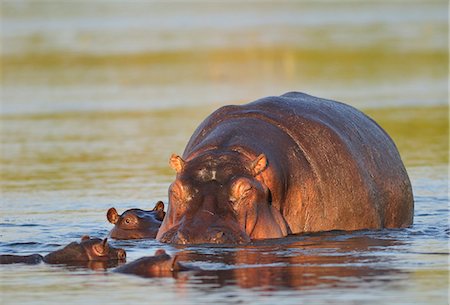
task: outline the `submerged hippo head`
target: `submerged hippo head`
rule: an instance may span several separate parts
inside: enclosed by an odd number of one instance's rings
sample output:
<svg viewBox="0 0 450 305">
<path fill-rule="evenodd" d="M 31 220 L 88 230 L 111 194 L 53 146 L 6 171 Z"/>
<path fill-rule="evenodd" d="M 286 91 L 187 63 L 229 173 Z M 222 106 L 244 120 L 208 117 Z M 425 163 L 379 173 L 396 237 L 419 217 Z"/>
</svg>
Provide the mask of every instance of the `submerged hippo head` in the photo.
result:
<svg viewBox="0 0 450 305">
<path fill-rule="evenodd" d="M 111 231 L 110 236 L 115 239 L 130 239 L 151 238 L 155 238 L 162 221 L 165 215 L 163 202 L 159 201 L 152 210 L 148 211 L 137 209 L 130 209 L 119 215 L 115 208 L 110 208 L 107 213 L 107 218 L 109 222 L 115 225 Z"/>
<path fill-rule="evenodd" d="M 50 253 L 44 257 L 44 262 L 54 264 L 60 264 L 77 262 L 100 261 L 121 261 L 125 260 L 126 256 L 125 250 L 113 247 L 108 243 L 106 237 L 104 240 L 97 238 L 91 238 L 88 236 L 83 236 L 80 243 L 73 242 L 63 248 Z"/>
<path fill-rule="evenodd" d="M 272 208 L 270 204 L 270 191 L 257 177 L 267 168 L 268 162 L 264 153 L 252 159 L 247 158 L 236 152 L 206 152 L 188 161 L 184 161 L 180 156 L 172 155 L 169 165 L 178 172 L 176 179 L 169 188 L 169 205 L 167 214 L 156 238 L 162 242 L 183 244 L 202 243 L 247 243 L 252 239 L 281 237 L 286 235 L 286 226 L 279 212 Z"/>
<path fill-rule="evenodd" d="M 156 251 L 154 256 L 143 257 L 137 260 L 122 266 L 116 269 L 115 272 L 123 273 L 128 274 L 133 274 L 145 277 L 165 277 L 172 276 L 174 272 L 193 270 L 196 270 L 185 266 L 177 261 L 177 256 L 173 257 L 168 255 L 164 250 L 160 249 Z"/>
</svg>

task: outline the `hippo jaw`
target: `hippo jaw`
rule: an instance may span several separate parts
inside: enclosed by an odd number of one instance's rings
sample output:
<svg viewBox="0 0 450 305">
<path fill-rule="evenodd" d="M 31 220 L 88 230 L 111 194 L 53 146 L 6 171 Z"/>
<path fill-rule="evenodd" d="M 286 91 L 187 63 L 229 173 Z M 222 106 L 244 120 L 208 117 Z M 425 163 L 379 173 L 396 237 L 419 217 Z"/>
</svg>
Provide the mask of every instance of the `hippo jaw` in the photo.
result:
<svg viewBox="0 0 450 305">
<path fill-rule="evenodd" d="M 116 225 L 114 227 L 109 234 L 110 237 L 117 240 L 140 239 L 152 239 L 156 237 L 158 231 L 161 224 L 161 220 L 156 222 L 150 223 L 145 226 L 143 224 L 141 228 L 130 228 L 122 226 Z"/>
<path fill-rule="evenodd" d="M 269 235 L 265 234 L 264 226 L 279 226 L 276 222 L 266 215 L 271 213 L 269 202 L 269 190 L 256 177 L 268 166 L 264 155 L 260 155 L 253 160 L 249 160 L 235 152 L 222 153 L 208 152 L 187 162 L 178 156 L 172 156 L 170 164 L 177 172 L 177 177 L 170 187 L 169 192 L 169 208 L 156 238 L 162 242 L 180 244 L 197 244 L 201 243 L 230 244 L 239 244 L 248 243 L 253 238 L 263 238 L 282 237 L 281 233 L 277 235 L 271 233 L 277 230 L 271 230 Z"/>
</svg>

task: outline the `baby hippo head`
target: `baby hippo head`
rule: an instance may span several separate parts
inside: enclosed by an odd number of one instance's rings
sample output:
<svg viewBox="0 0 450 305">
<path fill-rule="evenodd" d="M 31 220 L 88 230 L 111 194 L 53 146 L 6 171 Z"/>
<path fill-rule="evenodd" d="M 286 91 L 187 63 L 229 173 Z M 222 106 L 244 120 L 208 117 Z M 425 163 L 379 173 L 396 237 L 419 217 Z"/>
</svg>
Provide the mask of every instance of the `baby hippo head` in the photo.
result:
<svg viewBox="0 0 450 305">
<path fill-rule="evenodd" d="M 72 242 L 63 248 L 50 253 L 43 258 L 46 263 L 61 264 L 77 262 L 102 261 L 106 262 L 109 261 L 124 261 L 126 257 L 126 253 L 124 249 L 112 247 L 107 241 L 107 239 L 91 238 L 88 236 L 83 236 L 80 243 Z"/>
<path fill-rule="evenodd" d="M 158 201 L 153 209 L 149 211 L 138 209 L 130 209 L 119 215 L 115 208 L 110 208 L 107 213 L 107 218 L 110 223 L 114 224 L 114 227 L 110 233 L 111 238 L 118 239 L 132 239 L 155 238 L 163 220 L 165 215 L 164 208 L 164 204 L 162 201 Z"/>
<path fill-rule="evenodd" d="M 144 277 L 169 277 L 173 276 L 176 272 L 192 270 L 197 270 L 194 268 L 189 268 L 178 262 L 178 256 L 173 257 L 167 254 L 164 250 L 160 249 L 156 251 L 154 256 L 150 256 L 144 257 L 115 269 L 115 272 L 123 273 L 128 274 L 132 274 Z"/>
</svg>

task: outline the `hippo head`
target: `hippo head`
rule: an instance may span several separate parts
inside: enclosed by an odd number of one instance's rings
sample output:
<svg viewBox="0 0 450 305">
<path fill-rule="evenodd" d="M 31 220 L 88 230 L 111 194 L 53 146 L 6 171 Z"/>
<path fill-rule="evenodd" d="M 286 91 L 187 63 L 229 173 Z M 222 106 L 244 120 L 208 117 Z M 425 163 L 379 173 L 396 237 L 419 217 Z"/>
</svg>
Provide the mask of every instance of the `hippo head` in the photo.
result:
<svg viewBox="0 0 450 305">
<path fill-rule="evenodd" d="M 265 238 L 280 237 L 285 235 L 286 227 L 281 215 L 270 206 L 270 193 L 267 187 L 257 178 L 268 166 L 266 157 L 263 153 L 251 160 L 236 152 L 213 152 L 209 151 L 186 161 L 174 154 L 170 159 L 170 165 L 177 173 L 176 179 L 169 188 L 169 205 L 167 214 L 156 238 L 162 242 L 181 244 L 210 243 L 246 243 L 255 238 Z M 273 211 L 279 214 L 273 216 Z"/>
<path fill-rule="evenodd" d="M 63 248 L 50 253 L 44 257 L 44 261 L 48 263 L 66 263 L 77 262 L 100 261 L 124 261 L 126 257 L 126 253 L 124 249 L 112 247 L 107 241 L 107 239 L 91 238 L 88 236 L 83 236 L 80 243 L 73 242 Z"/>
<path fill-rule="evenodd" d="M 120 260 L 124 260 L 126 257 L 126 252 L 120 248 L 116 248 L 112 246 L 107 242 L 107 238 L 102 240 L 98 238 L 91 238 L 88 236 L 83 236 L 80 244 L 84 249 L 87 255 L 91 261 L 101 261 Z"/>
<path fill-rule="evenodd" d="M 173 276 L 176 272 L 192 270 L 196 270 L 196 268 L 189 268 L 178 262 L 178 256 L 173 257 L 168 255 L 164 250 L 160 249 L 156 251 L 154 256 L 150 256 L 144 257 L 122 266 L 116 269 L 115 272 L 130 274 L 133 274 L 144 277 L 168 277 Z"/>
<path fill-rule="evenodd" d="M 110 208 L 107 213 L 107 218 L 110 223 L 114 224 L 114 228 L 110 231 L 110 236 L 115 239 L 130 239 L 151 238 L 155 238 L 162 221 L 165 215 L 163 202 L 159 201 L 152 210 L 148 211 L 137 209 L 130 209 L 119 215 L 115 208 Z"/>
</svg>

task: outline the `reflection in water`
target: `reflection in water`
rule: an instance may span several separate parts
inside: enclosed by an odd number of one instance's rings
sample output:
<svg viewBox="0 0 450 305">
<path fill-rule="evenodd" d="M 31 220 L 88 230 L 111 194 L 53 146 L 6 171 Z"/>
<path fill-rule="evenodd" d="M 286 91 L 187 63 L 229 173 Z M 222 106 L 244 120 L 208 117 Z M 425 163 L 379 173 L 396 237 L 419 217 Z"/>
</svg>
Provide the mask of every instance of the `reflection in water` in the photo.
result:
<svg viewBox="0 0 450 305">
<path fill-rule="evenodd" d="M 124 264 L 125 264 L 125 260 L 113 260 L 109 261 L 96 261 L 76 262 L 72 262 L 63 264 L 59 264 L 59 266 L 66 268 L 67 270 L 74 271 L 78 271 L 86 268 L 91 270 L 98 271 L 106 271 L 110 269 L 118 267 Z"/>
<path fill-rule="evenodd" d="M 332 287 L 355 287 L 355 281 L 362 281 L 369 282 L 389 278 L 395 279 L 395 275 L 400 273 L 390 265 L 389 259 L 376 253 L 382 249 L 402 246 L 402 242 L 392 239 L 383 239 L 361 233 L 330 232 L 304 236 L 291 236 L 286 238 L 253 242 L 251 245 L 237 248 L 226 248 L 220 246 L 210 245 L 206 247 L 184 247 L 176 253 L 177 261 L 188 267 L 193 271 L 183 272 L 166 272 L 158 276 L 172 276 L 178 281 L 184 282 L 189 281 L 209 287 L 219 288 L 231 285 L 236 285 L 242 288 L 260 288 L 266 290 L 270 290 L 282 288 L 307 289 L 327 286 Z"/>
</svg>

